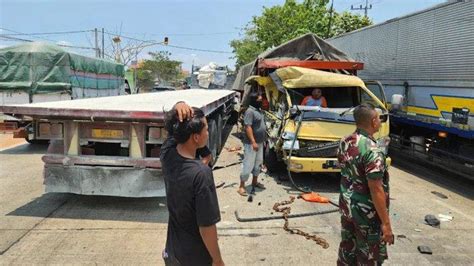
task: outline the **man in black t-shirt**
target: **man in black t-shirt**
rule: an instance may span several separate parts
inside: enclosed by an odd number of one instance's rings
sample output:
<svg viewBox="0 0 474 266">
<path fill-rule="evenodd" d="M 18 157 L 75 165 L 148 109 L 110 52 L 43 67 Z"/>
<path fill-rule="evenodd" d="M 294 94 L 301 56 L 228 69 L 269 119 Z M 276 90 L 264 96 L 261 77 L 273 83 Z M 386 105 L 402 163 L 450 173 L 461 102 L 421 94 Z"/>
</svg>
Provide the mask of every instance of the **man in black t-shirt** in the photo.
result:
<svg viewBox="0 0 474 266">
<path fill-rule="evenodd" d="M 220 253 L 217 237 L 216 223 L 220 221 L 220 214 L 215 186 L 211 169 L 196 157 L 198 149 L 205 147 L 208 139 L 208 128 L 206 119 L 202 111 L 196 108 L 190 108 L 187 104 L 180 102 L 168 113 L 165 125 L 168 132 L 171 133 L 161 148 L 160 158 L 166 187 L 167 203 L 169 214 L 168 229 L 166 245 L 163 255 L 166 265 L 224 265 Z"/>
</svg>

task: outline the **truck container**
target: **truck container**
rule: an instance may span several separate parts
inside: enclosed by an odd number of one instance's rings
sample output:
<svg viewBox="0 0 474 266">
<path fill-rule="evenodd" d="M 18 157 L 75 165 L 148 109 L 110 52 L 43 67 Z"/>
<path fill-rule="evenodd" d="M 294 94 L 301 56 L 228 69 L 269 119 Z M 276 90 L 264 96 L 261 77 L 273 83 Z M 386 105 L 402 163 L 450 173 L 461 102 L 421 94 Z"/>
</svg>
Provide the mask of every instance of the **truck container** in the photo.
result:
<svg viewBox="0 0 474 266">
<path fill-rule="evenodd" d="M 348 55 L 365 64 L 365 68 L 358 73 L 361 78 L 369 80 L 378 80 L 383 84 L 391 109 L 391 150 L 401 156 L 413 157 L 421 162 L 435 165 L 474 179 L 474 13 L 474 1 L 450 1 L 424 10 L 348 33 L 328 40 L 334 46 L 345 51 Z"/>
<path fill-rule="evenodd" d="M 69 52 L 56 45 L 38 42 L 32 42 L 0 49 L 0 104 L 18 104 L 46 102 L 108 96 L 121 95 L 125 93 L 124 82 L 124 66 L 107 60 L 87 57 Z M 15 132 L 14 136 L 26 139 L 32 143 L 36 140 L 38 122 L 28 117 L 16 114 L 9 116 L 0 114 L 0 130 L 10 130 Z"/>
</svg>

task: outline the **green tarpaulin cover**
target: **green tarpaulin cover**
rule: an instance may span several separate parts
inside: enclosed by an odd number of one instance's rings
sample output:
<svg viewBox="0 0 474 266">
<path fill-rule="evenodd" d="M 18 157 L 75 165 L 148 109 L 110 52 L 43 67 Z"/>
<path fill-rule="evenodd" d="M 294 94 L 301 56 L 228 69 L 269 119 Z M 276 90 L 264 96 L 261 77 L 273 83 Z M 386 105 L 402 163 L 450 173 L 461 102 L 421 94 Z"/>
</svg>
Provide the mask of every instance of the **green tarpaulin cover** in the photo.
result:
<svg viewBox="0 0 474 266">
<path fill-rule="evenodd" d="M 92 58 L 68 52 L 56 45 L 38 42 L 32 42 L 0 49 L 0 90 L 15 91 L 24 91 L 30 94 L 57 92 L 63 91 L 71 93 L 72 86 L 85 89 L 110 89 L 119 88 L 123 85 L 124 79 L 124 67 L 123 65 L 101 59 Z"/>
</svg>

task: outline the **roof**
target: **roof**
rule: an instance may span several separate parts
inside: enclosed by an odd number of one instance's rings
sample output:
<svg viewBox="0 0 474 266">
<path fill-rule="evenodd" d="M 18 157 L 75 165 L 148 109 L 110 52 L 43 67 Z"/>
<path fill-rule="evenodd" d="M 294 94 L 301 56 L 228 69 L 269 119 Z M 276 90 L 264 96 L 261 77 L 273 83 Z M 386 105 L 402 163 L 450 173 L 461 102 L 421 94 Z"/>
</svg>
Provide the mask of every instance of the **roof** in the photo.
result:
<svg viewBox="0 0 474 266">
<path fill-rule="evenodd" d="M 291 89 L 305 88 L 316 87 L 365 87 L 364 83 L 361 79 L 356 76 L 335 73 L 311 69 L 299 67 L 287 67 L 276 70 L 277 74 L 280 78 L 284 87 Z"/>
</svg>

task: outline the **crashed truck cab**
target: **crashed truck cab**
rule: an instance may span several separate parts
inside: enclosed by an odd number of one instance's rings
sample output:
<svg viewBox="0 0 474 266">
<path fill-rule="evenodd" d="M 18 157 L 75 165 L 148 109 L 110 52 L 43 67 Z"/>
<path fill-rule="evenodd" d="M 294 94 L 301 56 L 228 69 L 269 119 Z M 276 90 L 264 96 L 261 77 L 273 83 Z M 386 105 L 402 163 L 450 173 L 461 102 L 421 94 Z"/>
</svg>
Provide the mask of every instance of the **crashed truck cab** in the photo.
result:
<svg viewBox="0 0 474 266">
<path fill-rule="evenodd" d="M 388 146 L 389 124 L 388 113 L 382 86 L 377 82 L 364 83 L 359 77 L 293 66 L 278 69 L 268 76 L 252 76 L 247 79 L 248 83 L 255 82 L 266 92 L 264 94 L 268 103 L 268 108 L 264 111 L 268 137 L 265 153 L 265 162 L 270 171 L 279 168 L 285 163 L 292 172 L 339 172 L 336 155 L 339 142 L 342 137 L 350 134 L 356 129 L 353 114 L 354 107 L 362 103 L 369 103 L 374 105 L 382 120 L 381 130 L 374 136 L 383 147 Z M 313 88 L 319 88 L 327 101 L 327 108 L 307 106 L 302 106 L 301 103 L 304 97 L 310 95 Z M 391 158 L 387 158 L 388 164 Z"/>
</svg>

